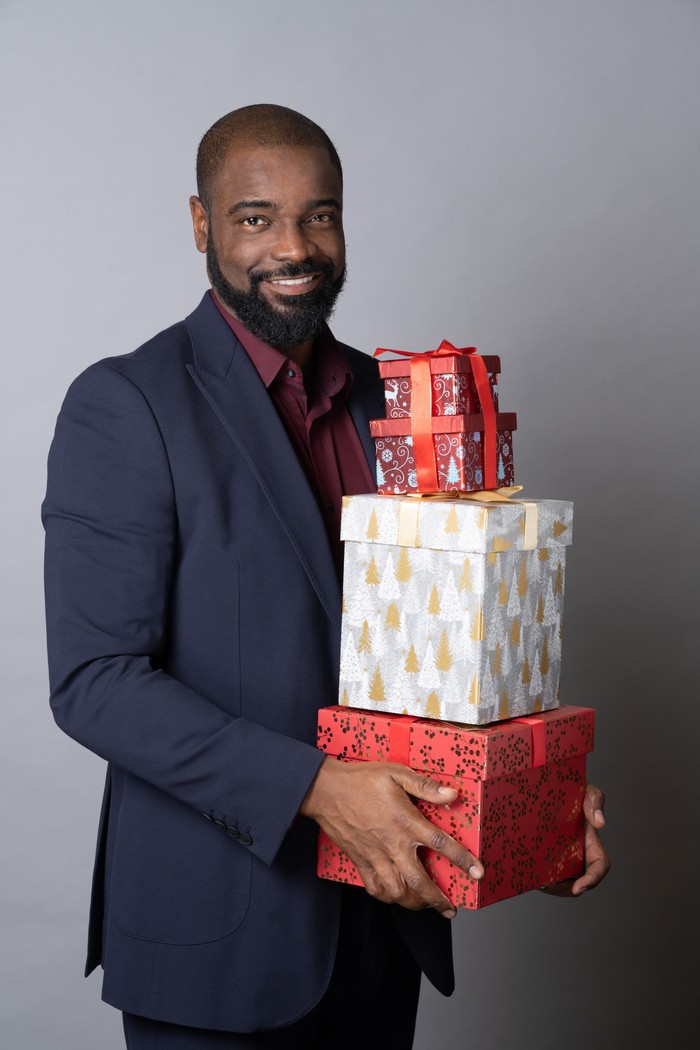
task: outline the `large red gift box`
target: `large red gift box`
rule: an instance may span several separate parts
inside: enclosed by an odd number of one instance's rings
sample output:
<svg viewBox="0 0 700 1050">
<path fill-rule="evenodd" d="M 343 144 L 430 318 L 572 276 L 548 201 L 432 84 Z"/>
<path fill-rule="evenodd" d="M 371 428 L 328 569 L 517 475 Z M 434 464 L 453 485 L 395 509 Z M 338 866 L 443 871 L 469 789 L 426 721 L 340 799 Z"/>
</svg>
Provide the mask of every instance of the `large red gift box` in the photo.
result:
<svg viewBox="0 0 700 1050">
<path fill-rule="evenodd" d="M 484 865 L 485 877 L 478 883 L 442 856 L 429 849 L 421 850 L 421 858 L 428 873 L 456 907 L 476 909 L 548 884 L 580 875 L 584 866 L 584 832 L 582 806 L 586 781 L 586 753 L 593 750 L 594 710 L 569 706 L 483 727 L 465 726 L 336 706 L 319 710 L 318 747 L 328 754 L 349 762 L 384 761 L 400 762 L 458 791 L 458 797 L 449 807 L 417 802 L 425 816 L 476 855 Z M 345 854 L 321 830 L 318 851 L 318 875 L 334 881 L 363 885 L 357 869 Z"/>
<path fill-rule="evenodd" d="M 496 416 L 496 465 L 495 480 L 491 486 L 486 483 L 484 464 L 484 419 L 482 414 L 433 416 L 431 422 L 433 450 L 437 483 L 436 491 L 478 491 L 488 487 L 506 487 L 514 484 L 512 433 L 516 428 L 516 414 L 499 412 Z M 400 494 L 415 493 L 422 490 L 416 466 L 414 439 L 409 421 L 405 419 L 370 420 L 370 432 L 375 442 L 377 491 L 381 494 Z"/>
<path fill-rule="evenodd" d="M 441 416 L 479 413 L 481 409 L 470 355 L 449 355 L 432 357 L 429 362 L 431 378 L 432 412 L 433 416 Z M 380 375 L 384 382 L 387 418 L 404 418 L 411 415 L 412 384 L 409 361 L 405 359 L 379 362 Z M 498 412 L 498 375 L 500 371 L 500 359 L 496 356 L 483 356 L 482 360 L 487 372 L 494 408 Z"/>
</svg>

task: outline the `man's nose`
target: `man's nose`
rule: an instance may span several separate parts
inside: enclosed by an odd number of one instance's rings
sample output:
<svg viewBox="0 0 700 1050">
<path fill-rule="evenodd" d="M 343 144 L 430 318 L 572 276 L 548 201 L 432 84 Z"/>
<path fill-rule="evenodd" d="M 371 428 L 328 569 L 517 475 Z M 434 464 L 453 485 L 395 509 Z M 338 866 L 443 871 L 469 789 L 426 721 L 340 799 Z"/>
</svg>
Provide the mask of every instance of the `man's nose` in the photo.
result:
<svg viewBox="0 0 700 1050">
<path fill-rule="evenodd" d="M 273 256 L 280 261 L 303 261 L 313 256 L 317 250 L 310 231 L 307 227 L 294 223 L 279 225 L 273 250 Z"/>
</svg>

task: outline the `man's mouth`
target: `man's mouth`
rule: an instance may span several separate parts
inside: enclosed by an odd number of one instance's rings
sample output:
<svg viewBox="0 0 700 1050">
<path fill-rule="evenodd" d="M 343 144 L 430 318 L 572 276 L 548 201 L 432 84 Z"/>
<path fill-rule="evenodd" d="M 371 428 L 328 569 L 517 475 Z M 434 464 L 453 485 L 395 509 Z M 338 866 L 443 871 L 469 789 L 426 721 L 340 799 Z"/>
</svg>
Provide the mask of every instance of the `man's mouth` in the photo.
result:
<svg viewBox="0 0 700 1050">
<path fill-rule="evenodd" d="M 315 274 L 294 278 L 272 278 L 271 283 L 278 285 L 293 287 L 308 284 L 314 281 L 318 275 L 316 274 Z"/>
<path fill-rule="evenodd" d="M 295 277 L 288 277 L 270 278 L 266 279 L 264 283 L 268 284 L 278 295 L 285 296 L 291 296 L 304 294 L 309 292 L 318 285 L 319 281 L 323 280 L 323 274 L 318 272 L 311 274 L 307 274 Z"/>
</svg>

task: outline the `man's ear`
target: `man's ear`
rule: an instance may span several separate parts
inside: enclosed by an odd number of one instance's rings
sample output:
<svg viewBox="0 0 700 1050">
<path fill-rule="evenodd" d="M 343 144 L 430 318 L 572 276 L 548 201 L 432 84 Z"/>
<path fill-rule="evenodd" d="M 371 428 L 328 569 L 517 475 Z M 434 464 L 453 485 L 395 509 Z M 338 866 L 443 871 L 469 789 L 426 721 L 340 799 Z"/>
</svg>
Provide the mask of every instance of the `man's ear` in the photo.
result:
<svg viewBox="0 0 700 1050">
<path fill-rule="evenodd" d="M 202 253 L 206 253 L 208 240 L 208 230 L 209 222 L 208 213 L 206 208 L 199 197 L 192 195 L 189 200 L 190 210 L 192 218 L 195 244 L 198 250 Z"/>
</svg>

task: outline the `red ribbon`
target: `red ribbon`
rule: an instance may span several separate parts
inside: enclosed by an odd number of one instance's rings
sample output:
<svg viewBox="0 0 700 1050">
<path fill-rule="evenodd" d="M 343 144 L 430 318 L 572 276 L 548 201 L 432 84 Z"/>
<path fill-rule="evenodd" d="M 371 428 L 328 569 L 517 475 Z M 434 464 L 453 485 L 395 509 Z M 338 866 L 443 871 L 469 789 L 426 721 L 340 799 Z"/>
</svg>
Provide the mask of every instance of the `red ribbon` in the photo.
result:
<svg viewBox="0 0 700 1050">
<path fill-rule="evenodd" d="M 417 719 L 410 716 L 397 716 L 392 718 L 389 727 L 388 756 L 388 761 L 410 766 L 410 742 L 411 726 Z"/>
<path fill-rule="evenodd" d="M 374 353 L 374 358 L 384 353 L 393 353 L 410 358 L 411 398 L 411 430 L 413 439 L 418 491 L 423 492 L 439 492 L 436 458 L 432 432 L 432 385 L 430 364 L 431 358 L 451 356 L 469 357 L 484 420 L 483 462 L 484 466 L 483 489 L 498 488 L 496 465 L 497 434 L 495 409 L 486 367 L 475 347 L 457 348 L 444 339 L 437 349 L 420 353 L 379 348 Z"/>
<path fill-rule="evenodd" d="M 546 764 L 546 734 L 545 723 L 543 719 L 532 716 L 521 718 L 513 718 L 511 721 L 526 725 L 531 729 L 532 768 L 540 767 Z"/>
</svg>

